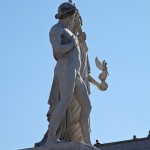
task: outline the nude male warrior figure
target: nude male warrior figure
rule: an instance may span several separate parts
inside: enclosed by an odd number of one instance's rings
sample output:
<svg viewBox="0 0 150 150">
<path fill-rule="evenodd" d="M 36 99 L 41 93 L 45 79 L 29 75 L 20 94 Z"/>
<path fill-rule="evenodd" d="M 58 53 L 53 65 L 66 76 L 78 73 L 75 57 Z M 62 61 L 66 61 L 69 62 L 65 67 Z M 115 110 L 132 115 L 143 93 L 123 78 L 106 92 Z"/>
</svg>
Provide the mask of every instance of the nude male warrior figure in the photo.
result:
<svg viewBox="0 0 150 150">
<path fill-rule="evenodd" d="M 80 106 L 75 98 L 74 97 L 70 105 L 67 109 L 59 127 L 56 135 L 57 139 L 64 141 L 83 141 L 83 139 L 79 122 L 78 123 L 81 109 Z M 93 79 L 90 75 L 90 67 L 88 59 L 88 48 L 87 48 L 85 40 L 86 40 L 86 35 L 82 30 L 81 25 L 82 27 L 82 19 L 80 15 L 78 10 L 76 10 L 74 21 L 69 25 L 69 29 L 72 33 L 78 37 L 80 47 L 81 57 L 81 66 L 80 73 L 83 79 L 87 89 L 89 95 L 90 93 L 89 81 L 95 85 L 101 90 L 101 87 L 99 83 Z M 59 92 L 58 81 L 56 77 L 54 75 L 54 78 L 52 86 L 48 103 L 50 106 L 50 108 L 47 114 L 48 120 L 49 122 L 51 118 L 51 115 L 59 102 L 60 102 Z M 43 138 L 40 142 L 36 143 L 35 142 L 35 147 L 44 146 L 48 136 L 48 129 Z M 89 133 L 90 131 L 90 121 L 89 123 Z M 57 61 L 57 57 L 55 57 L 56 59 Z"/>
<path fill-rule="evenodd" d="M 60 21 L 55 25 L 53 26 L 50 32 L 50 39 L 53 49 L 54 56 L 57 60 L 57 63 L 54 71 L 54 75 L 57 79 L 59 84 L 60 97 L 60 101 L 57 106 L 54 110 L 51 116 L 51 120 L 49 126 L 48 134 L 48 138 L 46 144 L 46 146 L 53 143 L 57 143 L 56 134 L 56 132 L 64 115 L 66 110 L 70 104 L 74 96 L 81 106 L 81 109 L 80 120 L 79 120 L 83 136 L 84 142 L 91 145 L 89 130 L 88 123 L 89 115 L 91 110 L 91 106 L 90 102 L 84 82 L 81 77 L 80 74 L 81 61 L 79 43 L 77 37 L 69 30 L 68 29 L 69 24 L 73 21 L 76 8 L 73 4 L 67 2 L 60 5 L 56 17 Z"/>
</svg>

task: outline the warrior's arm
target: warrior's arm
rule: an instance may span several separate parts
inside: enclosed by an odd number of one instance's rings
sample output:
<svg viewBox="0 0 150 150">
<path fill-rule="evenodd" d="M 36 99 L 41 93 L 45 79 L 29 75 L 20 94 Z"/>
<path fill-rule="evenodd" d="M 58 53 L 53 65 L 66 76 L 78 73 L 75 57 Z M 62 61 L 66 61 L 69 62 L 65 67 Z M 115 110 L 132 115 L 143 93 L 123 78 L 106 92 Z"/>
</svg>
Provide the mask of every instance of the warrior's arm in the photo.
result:
<svg viewBox="0 0 150 150">
<path fill-rule="evenodd" d="M 64 54 L 68 52 L 73 48 L 78 45 L 78 43 L 76 37 L 72 35 L 70 35 L 71 41 L 70 43 L 66 44 L 62 44 L 61 41 L 62 40 L 61 37 L 63 32 L 64 31 L 59 29 L 53 28 L 55 29 L 51 29 L 49 36 L 50 36 L 50 40 L 52 44 L 53 49 L 55 54 L 60 55 Z M 69 35 L 70 33 L 68 32 L 67 34 L 67 31 L 65 31 L 67 35 L 68 34 Z"/>
<path fill-rule="evenodd" d="M 100 84 L 90 75 L 88 75 L 88 78 L 89 82 L 90 82 L 96 86 L 97 86 L 100 91 L 101 89 Z"/>
</svg>

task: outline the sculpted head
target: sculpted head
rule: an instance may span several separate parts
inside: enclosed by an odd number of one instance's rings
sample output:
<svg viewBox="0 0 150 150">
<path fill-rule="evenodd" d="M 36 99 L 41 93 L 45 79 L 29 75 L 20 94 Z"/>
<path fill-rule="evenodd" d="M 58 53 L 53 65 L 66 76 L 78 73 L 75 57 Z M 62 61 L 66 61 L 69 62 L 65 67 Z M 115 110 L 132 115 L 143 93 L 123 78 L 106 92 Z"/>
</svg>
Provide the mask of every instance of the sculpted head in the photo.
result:
<svg viewBox="0 0 150 150">
<path fill-rule="evenodd" d="M 71 4 L 73 3 L 66 2 L 64 3 L 63 3 L 59 6 L 58 11 L 58 12 L 55 16 L 56 19 L 64 19 L 68 17 L 73 15 L 74 13 L 75 15 L 76 9 L 75 5 Z"/>
<path fill-rule="evenodd" d="M 79 10 L 77 8 L 75 15 L 73 26 L 74 30 L 75 28 L 79 28 L 79 26 L 82 26 L 82 19 L 80 15 Z"/>
</svg>

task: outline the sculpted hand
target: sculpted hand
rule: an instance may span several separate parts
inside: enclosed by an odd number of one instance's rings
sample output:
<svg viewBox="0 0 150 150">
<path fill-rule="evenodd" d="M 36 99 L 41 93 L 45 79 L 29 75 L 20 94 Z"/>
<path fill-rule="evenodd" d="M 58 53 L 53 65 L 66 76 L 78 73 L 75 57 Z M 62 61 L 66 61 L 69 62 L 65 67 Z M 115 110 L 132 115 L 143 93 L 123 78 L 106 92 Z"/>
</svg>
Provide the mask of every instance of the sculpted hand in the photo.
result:
<svg viewBox="0 0 150 150">
<path fill-rule="evenodd" d="M 99 83 L 98 86 L 97 86 L 99 90 L 103 91 L 102 90 L 102 87 Z"/>
<path fill-rule="evenodd" d="M 79 44 L 78 38 L 77 37 L 73 35 L 72 38 L 72 43 L 74 43 L 74 46 L 78 46 Z"/>
<path fill-rule="evenodd" d="M 100 89 L 98 90 L 105 91 L 106 91 L 108 87 L 108 85 L 105 81 L 103 82 L 100 84 L 99 84 L 98 88 Z"/>
<path fill-rule="evenodd" d="M 84 42 L 86 39 L 86 34 L 87 33 L 83 32 L 77 36 L 79 37 L 78 38 L 80 42 Z"/>
</svg>

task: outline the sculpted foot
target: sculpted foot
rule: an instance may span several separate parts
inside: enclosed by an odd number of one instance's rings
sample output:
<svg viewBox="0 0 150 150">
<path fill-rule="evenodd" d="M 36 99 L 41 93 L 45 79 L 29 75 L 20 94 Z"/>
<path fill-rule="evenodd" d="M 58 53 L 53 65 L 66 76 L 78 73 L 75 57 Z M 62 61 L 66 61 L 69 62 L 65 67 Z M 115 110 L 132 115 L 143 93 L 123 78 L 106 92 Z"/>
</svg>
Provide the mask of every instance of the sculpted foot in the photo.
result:
<svg viewBox="0 0 150 150">
<path fill-rule="evenodd" d="M 45 150 L 50 150 L 51 146 L 54 144 L 58 143 L 57 139 L 55 137 L 49 136 L 47 139 L 44 149 Z"/>
</svg>

